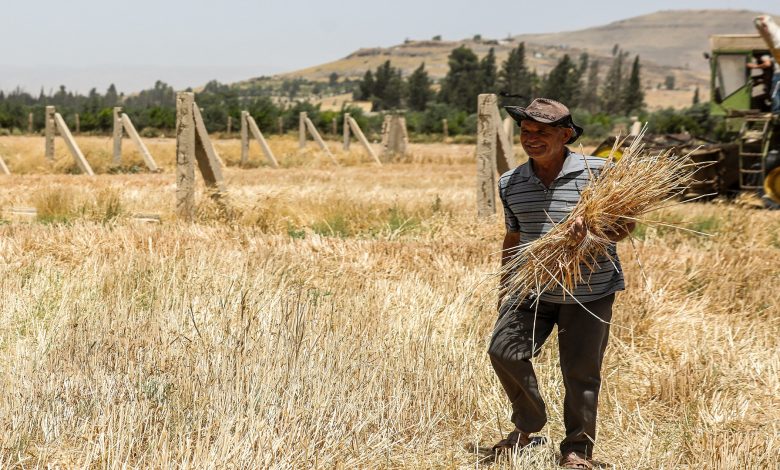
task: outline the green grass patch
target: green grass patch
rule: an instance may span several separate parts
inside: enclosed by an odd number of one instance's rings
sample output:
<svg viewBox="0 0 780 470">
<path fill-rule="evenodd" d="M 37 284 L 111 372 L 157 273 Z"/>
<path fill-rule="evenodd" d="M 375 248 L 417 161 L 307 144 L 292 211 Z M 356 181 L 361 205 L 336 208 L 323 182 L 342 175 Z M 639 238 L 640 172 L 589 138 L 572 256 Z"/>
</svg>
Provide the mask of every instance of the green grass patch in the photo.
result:
<svg viewBox="0 0 780 470">
<path fill-rule="evenodd" d="M 290 238 L 295 239 L 304 239 L 306 236 L 306 231 L 303 229 L 298 228 L 288 223 L 287 229 L 287 233 Z"/>
<path fill-rule="evenodd" d="M 717 217 L 713 216 L 707 216 L 694 219 L 688 226 L 688 228 L 695 231 L 709 234 L 713 234 L 717 232 L 721 226 L 721 219 Z"/>
<path fill-rule="evenodd" d="M 641 240 L 645 240 L 645 239 L 647 235 L 647 225 L 639 223 L 638 223 L 633 231 L 631 232 L 631 236 L 636 239 Z"/>
<path fill-rule="evenodd" d="M 344 238 L 350 236 L 351 233 L 349 220 L 342 213 L 334 213 L 321 220 L 314 223 L 311 226 L 312 231 L 320 235 L 327 236 L 332 236 Z"/>
<path fill-rule="evenodd" d="M 397 235 L 414 230 L 420 226 L 421 222 L 419 218 L 413 215 L 408 213 L 403 209 L 396 205 L 389 209 L 388 214 L 387 224 L 391 234 L 395 234 Z"/>
</svg>

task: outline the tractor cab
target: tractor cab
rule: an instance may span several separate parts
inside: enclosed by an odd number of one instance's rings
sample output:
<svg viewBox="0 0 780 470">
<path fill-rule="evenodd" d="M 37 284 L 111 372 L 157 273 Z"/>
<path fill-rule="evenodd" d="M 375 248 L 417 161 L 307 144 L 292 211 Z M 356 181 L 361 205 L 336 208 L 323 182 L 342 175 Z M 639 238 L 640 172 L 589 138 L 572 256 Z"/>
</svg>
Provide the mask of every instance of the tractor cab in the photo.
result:
<svg viewBox="0 0 780 470">
<path fill-rule="evenodd" d="M 746 66 L 750 63 L 760 63 L 767 56 L 771 61 L 772 54 L 763 38 L 757 34 L 740 34 L 738 35 L 715 35 L 710 37 L 711 49 L 710 61 L 711 71 L 711 115 L 733 116 L 735 117 L 750 114 L 771 113 L 771 90 L 772 68 L 764 69 L 751 69 Z"/>
<path fill-rule="evenodd" d="M 767 58 L 773 62 L 772 54 L 764 38 L 760 34 L 741 35 L 715 35 L 710 37 L 711 49 L 710 61 L 711 69 L 711 114 L 725 116 L 725 125 L 734 137 L 735 151 L 725 152 L 721 169 L 721 178 L 727 188 L 743 191 L 753 191 L 762 196 L 767 206 L 777 208 L 780 204 L 780 170 L 777 153 L 780 148 L 780 116 L 771 114 L 771 84 L 773 68 L 747 68 L 749 63 L 761 63 Z"/>
</svg>

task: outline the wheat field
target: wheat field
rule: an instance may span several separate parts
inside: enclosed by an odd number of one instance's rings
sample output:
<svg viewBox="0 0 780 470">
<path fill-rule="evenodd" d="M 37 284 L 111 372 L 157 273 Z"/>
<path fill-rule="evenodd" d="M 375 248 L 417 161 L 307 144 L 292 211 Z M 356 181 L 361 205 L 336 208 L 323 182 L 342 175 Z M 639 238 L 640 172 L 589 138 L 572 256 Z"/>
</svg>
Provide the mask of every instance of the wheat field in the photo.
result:
<svg viewBox="0 0 780 470">
<path fill-rule="evenodd" d="M 293 138 L 270 139 L 282 169 L 266 168 L 254 143 L 251 168 L 238 169 L 239 141 L 225 139 L 215 143 L 225 162 L 229 196 L 224 207 L 199 198 L 197 222 L 188 226 L 174 220 L 173 139 L 148 141 L 163 173 L 126 173 L 142 160 L 130 151 L 121 169 L 111 169 L 110 138 L 77 137 L 99 176 L 67 175 L 73 165 L 59 141 L 55 164 L 45 162 L 41 137 L 0 137 L 0 152 L 15 175 L 0 177 L 0 264 L 3 301 L 0 310 L 0 468 L 555 468 L 557 444 L 562 437 L 562 385 L 553 337 L 535 363 L 550 415 L 547 445 L 493 461 L 488 449 L 510 429 L 508 405 L 485 354 L 494 319 L 502 221 L 475 221 L 475 166 L 472 146 L 412 145 L 410 156 L 378 168 L 356 147 L 347 154 L 332 146 L 342 166 L 336 167 L 312 145 L 300 153 Z M 596 457 L 608 469 L 776 468 L 780 445 L 780 297 L 780 214 L 726 202 L 677 205 L 654 214 L 657 220 L 712 234 L 706 237 L 668 228 L 637 227 L 633 241 L 618 245 L 629 287 L 618 298 L 604 367 Z M 158 214 L 159 222 L 136 218 L 137 214 Z"/>
</svg>

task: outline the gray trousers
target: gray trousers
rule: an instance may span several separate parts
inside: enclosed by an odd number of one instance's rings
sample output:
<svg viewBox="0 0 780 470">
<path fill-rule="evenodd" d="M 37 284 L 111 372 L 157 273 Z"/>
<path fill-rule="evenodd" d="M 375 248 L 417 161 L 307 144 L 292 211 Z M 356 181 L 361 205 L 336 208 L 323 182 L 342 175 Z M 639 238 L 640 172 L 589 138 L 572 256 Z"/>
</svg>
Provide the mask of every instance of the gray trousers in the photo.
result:
<svg viewBox="0 0 780 470">
<path fill-rule="evenodd" d="M 601 381 L 600 372 L 605 349 L 608 341 L 609 325 L 595 318 L 578 304 L 558 304 L 540 301 L 537 309 L 529 299 L 515 303 L 507 302 L 501 308 L 488 351 L 492 365 L 512 405 L 512 421 L 519 430 L 529 433 L 540 432 L 547 420 L 545 404 L 539 392 L 537 379 L 531 362 L 532 356 L 538 355 L 542 345 L 552 332 L 554 325 L 558 325 L 560 363 L 565 388 L 564 409 L 564 421 L 566 436 L 560 446 L 561 452 L 578 451 L 591 457 L 596 434 L 596 422 L 598 399 Z M 583 305 L 605 322 L 611 321 L 613 300 L 616 295 L 612 294 Z"/>
</svg>

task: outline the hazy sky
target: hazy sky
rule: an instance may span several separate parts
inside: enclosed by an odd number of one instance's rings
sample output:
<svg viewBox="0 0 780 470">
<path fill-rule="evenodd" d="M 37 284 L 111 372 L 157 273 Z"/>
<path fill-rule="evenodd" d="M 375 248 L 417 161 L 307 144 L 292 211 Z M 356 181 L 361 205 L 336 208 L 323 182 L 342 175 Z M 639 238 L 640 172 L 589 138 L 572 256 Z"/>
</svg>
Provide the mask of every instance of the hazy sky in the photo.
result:
<svg viewBox="0 0 780 470">
<path fill-rule="evenodd" d="M 51 1 L 0 0 L 0 89 L 9 89 L 20 84 L 29 91 L 62 83 L 73 89 L 85 90 L 92 86 L 104 89 L 111 80 L 122 90 L 152 86 L 155 75 L 177 86 L 200 85 L 209 77 L 227 81 L 297 69 L 337 59 L 361 47 L 386 46 L 401 43 L 405 38 L 426 39 L 440 33 L 444 39 L 461 39 L 478 33 L 486 37 L 502 37 L 513 34 L 581 29 L 664 9 L 732 8 L 780 13 L 780 3 L 776 0 L 694 0 L 508 1 L 448 0 L 444 1 L 398 0 L 379 2 L 352 0 L 310 1 L 180 0 L 61 0 Z"/>
</svg>

